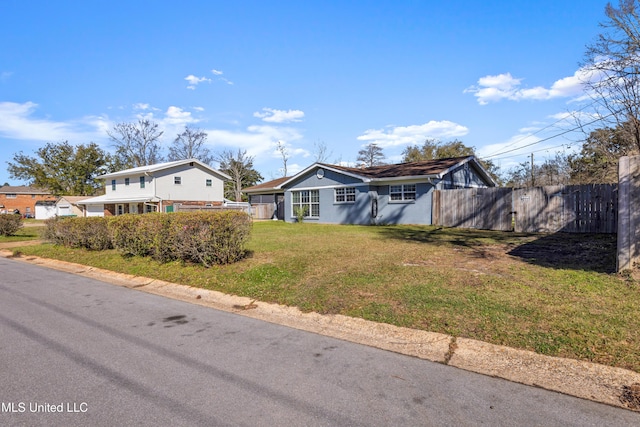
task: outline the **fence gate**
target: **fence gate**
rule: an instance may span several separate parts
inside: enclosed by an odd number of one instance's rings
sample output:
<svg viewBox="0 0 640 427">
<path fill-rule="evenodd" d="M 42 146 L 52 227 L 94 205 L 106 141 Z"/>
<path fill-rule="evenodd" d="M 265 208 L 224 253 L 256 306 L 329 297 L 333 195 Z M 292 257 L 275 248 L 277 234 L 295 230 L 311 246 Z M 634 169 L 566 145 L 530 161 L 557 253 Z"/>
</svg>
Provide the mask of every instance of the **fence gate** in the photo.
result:
<svg viewBox="0 0 640 427">
<path fill-rule="evenodd" d="M 583 233 L 617 233 L 617 185 L 609 184 L 590 184 L 588 185 L 564 185 L 514 189 L 513 196 L 513 202 L 515 214 L 515 231 L 522 232 L 560 232 Z"/>
</svg>

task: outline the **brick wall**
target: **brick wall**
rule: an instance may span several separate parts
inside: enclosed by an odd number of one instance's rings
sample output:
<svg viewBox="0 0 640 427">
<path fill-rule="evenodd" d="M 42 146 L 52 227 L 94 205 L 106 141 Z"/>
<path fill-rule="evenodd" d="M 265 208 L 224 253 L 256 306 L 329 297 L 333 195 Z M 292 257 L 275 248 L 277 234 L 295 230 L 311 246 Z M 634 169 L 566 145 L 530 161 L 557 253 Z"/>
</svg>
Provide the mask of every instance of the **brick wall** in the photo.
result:
<svg viewBox="0 0 640 427">
<path fill-rule="evenodd" d="M 35 203 L 38 201 L 55 201 L 57 198 L 51 195 L 33 194 L 15 194 L 15 197 L 7 197 L 9 194 L 0 194 L 0 205 L 4 206 L 0 208 L 0 212 L 7 212 L 11 213 L 14 209 L 18 209 L 22 215 L 29 213 L 35 216 Z"/>
</svg>

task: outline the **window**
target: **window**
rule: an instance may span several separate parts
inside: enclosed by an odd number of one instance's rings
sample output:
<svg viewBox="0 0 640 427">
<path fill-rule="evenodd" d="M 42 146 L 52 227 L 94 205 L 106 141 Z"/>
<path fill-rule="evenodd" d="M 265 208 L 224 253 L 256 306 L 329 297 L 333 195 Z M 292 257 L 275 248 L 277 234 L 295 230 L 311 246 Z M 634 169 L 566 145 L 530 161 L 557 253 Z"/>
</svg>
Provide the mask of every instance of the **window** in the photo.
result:
<svg viewBox="0 0 640 427">
<path fill-rule="evenodd" d="M 15 199 L 17 198 L 17 194 L 13 193 L 7 193 L 6 196 L 7 199 Z"/>
<path fill-rule="evenodd" d="M 206 185 L 207 187 L 211 187 L 212 185 L 212 180 L 210 179 L 206 179 Z"/>
<path fill-rule="evenodd" d="M 174 179 L 174 184 L 177 185 L 181 185 L 181 177 L 179 176 L 175 176 Z"/>
<path fill-rule="evenodd" d="M 416 184 L 404 184 L 402 185 L 393 185 L 389 186 L 389 193 L 391 201 L 412 201 L 416 199 Z"/>
<path fill-rule="evenodd" d="M 292 191 L 292 212 L 295 216 L 295 212 L 299 209 L 305 209 L 306 217 L 320 217 L 319 190 L 304 190 L 302 191 Z"/>
<path fill-rule="evenodd" d="M 335 203 L 351 203 L 355 202 L 356 194 L 355 187 L 348 187 L 344 188 L 335 188 Z"/>
<path fill-rule="evenodd" d="M 125 186 L 129 186 L 130 184 L 130 180 L 129 178 L 125 178 L 124 182 L 125 184 Z"/>
<path fill-rule="evenodd" d="M 112 191 L 115 191 L 116 189 L 116 180 L 114 179 L 112 180 L 111 181 L 111 187 Z"/>
<path fill-rule="evenodd" d="M 141 176 L 140 178 L 139 176 L 140 188 L 143 189 L 145 188 L 145 180 L 144 176 Z"/>
</svg>

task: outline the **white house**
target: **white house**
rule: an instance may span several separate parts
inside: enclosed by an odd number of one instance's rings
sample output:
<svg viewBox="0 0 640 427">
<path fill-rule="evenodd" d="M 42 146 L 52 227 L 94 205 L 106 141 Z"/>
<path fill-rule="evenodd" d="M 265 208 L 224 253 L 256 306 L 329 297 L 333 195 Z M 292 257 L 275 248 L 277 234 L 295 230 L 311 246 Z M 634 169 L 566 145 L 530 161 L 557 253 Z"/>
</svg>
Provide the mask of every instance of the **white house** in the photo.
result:
<svg viewBox="0 0 640 427">
<path fill-rule="evenodd" d="M 127 213 L 172 212 L 177 204 L 204 206 L 222 205 L 224 201 L 224 182 L 231 179 L 229 176 L 195 159 L 189 159 L 139 167 L 103 175 L 98 178 L 105 180 L 105 195 L 86 199 L 81 202 L 86 208 L 86 216 L 102 216 L 119 215 Z"/>
</svg>

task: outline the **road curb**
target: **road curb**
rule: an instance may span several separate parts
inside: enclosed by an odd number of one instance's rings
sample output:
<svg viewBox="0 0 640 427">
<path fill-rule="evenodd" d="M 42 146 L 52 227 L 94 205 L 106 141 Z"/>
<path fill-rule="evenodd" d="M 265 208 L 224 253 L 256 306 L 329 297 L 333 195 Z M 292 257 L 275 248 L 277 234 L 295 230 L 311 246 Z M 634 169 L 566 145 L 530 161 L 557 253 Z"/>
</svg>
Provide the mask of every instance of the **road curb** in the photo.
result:
<svg viewBox="0 0 640 427">
<path fill-rule="evenodd" d="M 12 252 L 0 250 L 0 256 L 75 274 L 109 283 L 242 315 L 269 322 L 440 363 L 473 372 L 550 390 L 577 397 L 631 410 L 640 410 L 640 396 L 628 396 L 629 391 L 634 384 L 640 384 L 640 374 L 630 370 L 570 359 L 546 356 L 531 352 L 443 334 L 405 328 L 339 315 L 322 315 L 313 312 L 305 313 L 296 308 L 260 302 L 251 299 L 159 280 L 130 275 L 72 263 L 31 256 L 13 256 Z"/>
</svg>

